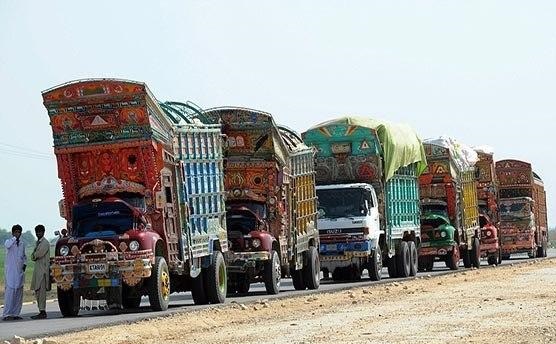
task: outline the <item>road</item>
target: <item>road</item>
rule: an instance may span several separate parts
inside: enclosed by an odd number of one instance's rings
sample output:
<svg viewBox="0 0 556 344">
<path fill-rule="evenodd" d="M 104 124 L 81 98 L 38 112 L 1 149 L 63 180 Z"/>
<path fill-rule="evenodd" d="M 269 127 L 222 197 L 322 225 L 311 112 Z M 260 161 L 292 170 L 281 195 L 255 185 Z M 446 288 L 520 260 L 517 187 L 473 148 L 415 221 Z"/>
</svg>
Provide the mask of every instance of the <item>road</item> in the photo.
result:
<svg viewBox="0 0 556 344">
<path fill-rule="evenodd" d="M 17 335 L 27 338 L 34 338 L 115 324 L 131 322 L 140 320 L 210 307 L 218 307 L 218 305 L 210 305 L 198 306 L 194 305 L 189 292 L 171 295 L 170 309 L 163 312 L 152 312 L 148 306 L 148 299 L 144 298 L 140 308 L 132 311 L 88 311 L 82 310 L 78 318 L 63 318 L 60 313 L 56 302 L 47 304 L 48 319 L 42 320 L 31 320 L 30 316 L 37 313 L 36 305 L 24 305 L 22 312 L 23 320 L 15 322 L 0 322 L 0 336 L 1 340 L 12 338 Z M 263 299 L 272 299 L 311 294 L 317 292 L 335 291 L 380 283 L 390 283 L 401 279 L 389 279 L 385 268 L 382 282 L 372 282 L 365 278 L 361 281 L 355 282 L 335 283 L 331 281 L 322 281 L 318 291 L 295 291 L 290 279 L 282 280 L 281 292 L 277 295 L 266 295 L 263 284 L 252 285 L 248 295 L 227 298 L 226 302 L 248 303 Z M 434 271 L 425 273 L 433 276 L 453 272 L 444 267 L 444 263 L 436 263 Z M 527 261 L 526 256 L 517 256 L 508 261 L 504 261 L 503 265 Z M 556 250 L 552 249 L 549 253 L 549 257 L 556 257 Z M 486 260 L 481 265 L 486 266 Z M 460 267 L 460 271 L 465 270 Z"/>
</svg>

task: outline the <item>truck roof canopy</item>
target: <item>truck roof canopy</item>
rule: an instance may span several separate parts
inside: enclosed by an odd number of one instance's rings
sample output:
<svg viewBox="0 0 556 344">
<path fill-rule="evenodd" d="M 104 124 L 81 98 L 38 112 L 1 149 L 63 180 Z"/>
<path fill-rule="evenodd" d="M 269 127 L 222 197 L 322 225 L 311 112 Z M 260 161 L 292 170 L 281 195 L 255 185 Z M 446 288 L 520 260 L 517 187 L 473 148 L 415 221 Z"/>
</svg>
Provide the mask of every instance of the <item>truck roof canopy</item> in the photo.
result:
<svg viewBox="0 0 556 344">
<path fill-rule="evenodd" d="M 413 129 L 405 124 L 393 123 L 381 120 L 364 117 L 353 117 L 349 116 L 331 120 L 315 125 L 302 134 L 305 144 L 318 148 L 318 155 L 329 156 L 333 154 L 332 143 L 351 143 L 351 155 L 358 156 L 379 155 L 383 156 L 385 180 L 389 180 L 399 168 L 416 163 L 418 176 L 426 169 L 426 156 L 421 141 Z"/>
</svg>

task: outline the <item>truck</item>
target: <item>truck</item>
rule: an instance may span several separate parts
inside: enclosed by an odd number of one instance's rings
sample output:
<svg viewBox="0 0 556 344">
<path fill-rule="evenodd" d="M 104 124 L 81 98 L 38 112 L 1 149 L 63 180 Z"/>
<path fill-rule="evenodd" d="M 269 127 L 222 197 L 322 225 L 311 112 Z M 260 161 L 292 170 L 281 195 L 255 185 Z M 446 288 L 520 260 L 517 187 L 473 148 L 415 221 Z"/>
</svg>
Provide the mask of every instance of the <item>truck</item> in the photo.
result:
<svg viewBox="0 0 556 344">
<path fill-rule="evenodd" d="M 496 174 L 500 185 L 499 196 L 501 248 L 502 259 L 509 259 L 511 254 L 520 253 L 527 253 L 530 258 L 537 257 L 546 257 L 548 240 L 547 227 L 546 196 L 542 179 L 533 171 L 530 163 L 523 161 L 509 159 L 496 162 Z"/>
<path fill-rule="evenodd" d="M 489 265 L 501 264 L 501 255 L 500 238 L 498 234 L 499 215 L 498 208 L 498 185 L 495 170 L 495 163 L 493 159 L 493 153 L 491 149 L 487 147 L 473 147 L 478 156 L 476 167 L 478 175 L 477 192 L 479 212 L 480 238 L 480 244 L 481 258 L 486 257 Z"/>
<path fill-rule="evenodd" d="M 371 280 L 380 280 L 384 261 L 390 277 L 404 277 L 416 275 L 418 265 L 417 248 L 421 241 L 418 177 L 427 164 L 421 141 L 413 130 L 408 126 L 365 117 L 343 117 L 317 124 L 302 134 L 304 142 L 315 149 L 316 178 L 317 186 L 321 269 L 325 277 L 335 280 L 359 280 L 366 268 Z"/>
<path fill-rule="evenodd" d="M 216 124 L 204 124 L 197 118 L 198 108 L 180 103 L 159 103 L 144 83 L 117 79 L 84 79 L 68 82 L 42 92 L 43 100 L 49 116 L 63 198 L 59 203 L 60 215 L 68 221 L 57 242 L 51 264 L 51 279 L 57 286 L 58 303 L 63 317 L 78 316 L 81 300 L 105 300 L 108 307 L 115 309 L 139 307 L 142 296 L 147 295 L 152 310 L 167 310 L 171 292 L 191 291 L 196 304 L 225 302 L 227 283 L 224 255 L 227 250 L 227 240 L 223 182 L 223 161 L 221 127 Z"/>
<path fill-rule="evenodd" d="M 428 165 L 426 170 L 419 178 L 422 217 L 421 222 L 421 235 L 422 241 L 419 251 L 420 270 L 429 271 L 433 269 L 435 260 L 444 261 L 448 269 L 458 270 L 461 257 L 465 267 L 480 268 L 480 228 L 478 208 L 477 185 L 477 179 L 475 165 L 478 159 L 477 154 L 470 148 L 450 138 L 441 137 L 437 139 L 424 140 L 424 144 Z"/>
<path fill-rule="evenodd" d="M 315 173 L 313 159 L 313 151 L 303 143 L 299 135 L 291 129 L 276 124 L 271 114 L 262 111 L 238 107 L 221 107 L 204 111 L 204 115 L 215 123 L 221 123 L 226 140 L 224 171 L 229 248 L 226 257 L 229 278 L 228 293 L 248 293 L 251 283 L 264 282 L 267 294 L 277 294 L 280 290 L 281 278 L 291 276 L 295 290 L 317 289 L 320 284 L 319 240 L 316 219 Z"/>
</svg>

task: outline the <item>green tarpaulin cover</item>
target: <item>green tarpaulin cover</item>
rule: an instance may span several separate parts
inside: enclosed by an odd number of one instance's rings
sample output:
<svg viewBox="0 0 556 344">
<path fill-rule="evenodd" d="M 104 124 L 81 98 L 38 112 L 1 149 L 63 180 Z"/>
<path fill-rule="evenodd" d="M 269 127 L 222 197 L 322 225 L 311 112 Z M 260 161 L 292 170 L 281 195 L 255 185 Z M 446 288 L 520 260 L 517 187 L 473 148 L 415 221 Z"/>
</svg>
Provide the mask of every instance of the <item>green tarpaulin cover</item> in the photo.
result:
<svg viewBox="0 0 556 344">
<path fill-rule="evenodd" d="M 389 180 L 400 167 L 408 166 L 413 163 L 417 163 L 417 174 L 419 175 L 424 171 L 427 166 L 425 152 L 421 141 L 413 129 L 409 126 L 405 124 L 399 124 L 386 121 L 363 117 L 353 117 L 344 117 L 324 122 L 310 128 L 303 136 L 310 136 L 311 131 L 330 126 L 357 126 L 371 129 L 376 132 L 382 148 L 382 154 L 384 162 L 385 180 Z"/>
</svg>

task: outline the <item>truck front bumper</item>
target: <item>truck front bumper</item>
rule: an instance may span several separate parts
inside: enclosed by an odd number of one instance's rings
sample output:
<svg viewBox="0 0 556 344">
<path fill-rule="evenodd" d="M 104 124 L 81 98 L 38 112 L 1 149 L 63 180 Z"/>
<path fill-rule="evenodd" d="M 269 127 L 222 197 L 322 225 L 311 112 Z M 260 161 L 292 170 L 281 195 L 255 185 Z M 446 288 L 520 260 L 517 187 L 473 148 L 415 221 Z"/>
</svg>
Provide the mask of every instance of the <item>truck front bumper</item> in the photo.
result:
<svg viewBox="0 0 556 344">
<path fill-rule="evenodd" d="M 250 269 L 256 268 L 258 264 L 268 261 L 271 257 L 270 252 L 266 251 L 244 252 L 238 252 L 226 251 L 225 256 L 227 263 L 227 268 L 228 272 L 235 273 L 243 273 Z"/>
<path fill-rule="evenodd" d="M 453 251 L 456 244 L 455 242 L 422 242 L 418 250 L 418 256 L 445 256 L 449 254 Z"/>
<path fill-rule="evenodd" d="M 64 290 L 84 288 L 112 287 L 121 286 L 122 282 L 129 286 L 134 286 L 140 283 L 143 279 L 151 276 L 152 264 L 152 252 L 144 254 L 139 254 L 135 257 L 127 255 L 128 259 L 120 260 L 112 260 L 87 259 L 87 257 L 55 257 L 50 267 L 52 282 L 56 283 L 58 287 Z"/>
</svg>

